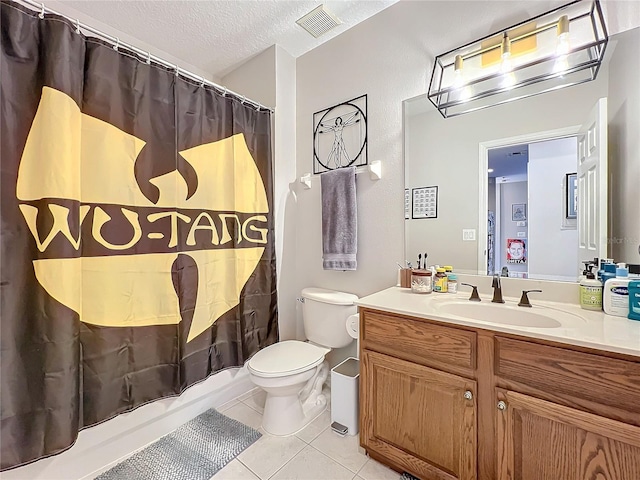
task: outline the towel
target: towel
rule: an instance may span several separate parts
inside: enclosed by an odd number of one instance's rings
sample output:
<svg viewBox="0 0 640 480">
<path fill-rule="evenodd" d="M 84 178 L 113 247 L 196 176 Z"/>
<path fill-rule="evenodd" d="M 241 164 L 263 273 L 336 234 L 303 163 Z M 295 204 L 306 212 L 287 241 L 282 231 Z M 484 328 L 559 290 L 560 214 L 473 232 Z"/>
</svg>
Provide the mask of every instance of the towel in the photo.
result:
<svg viewBox="0 0 640 480">
<path fill-rule="evenodd" d="M 323 269 L 328 270 L 356 270 L 357 235 L 356 175 L 354 166 L 326 172 L 321 175 L 322 219 L 323 255 Z"/>
</svg>

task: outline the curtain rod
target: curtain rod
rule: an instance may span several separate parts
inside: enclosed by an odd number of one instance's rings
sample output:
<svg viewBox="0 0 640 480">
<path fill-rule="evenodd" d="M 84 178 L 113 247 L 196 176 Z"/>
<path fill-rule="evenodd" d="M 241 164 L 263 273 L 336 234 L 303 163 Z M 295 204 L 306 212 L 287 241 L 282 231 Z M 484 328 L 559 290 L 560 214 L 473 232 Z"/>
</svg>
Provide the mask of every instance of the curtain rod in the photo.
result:
<svg viewBox="0 0 640 480">
<path fill-rule="evenodd" d="M 212 87 L 224 96 L 230 95 L 244 103 L 250 104 L 258 110 L 262 109 L 267 110 L 273 113 L 274 109 L 267 107 L 256 101 L 222 86 L 184 69 L 175 64 L 166 61 L 148 52 L 122 41 L 118 38 L 94 28 L 68 16 L 45 6 L 43 3 L 39 3 L 32 0 L 18 0 L 18 2 L 24 3 L 37 9 L 34 13 L 39 12 L 38 16 L 43 19 L 45 14 L 49 13 L 62 17 L 70 22 L 76 29 L 79 34 L 81 29 L 96 35 L 111 44 L 116 51 L 121 47 L 126 49 L 136 54 L 136 59 L 150 65 L 152 61 L 156 64 L 173 70 L 175 74 L 196 82 L 202 86 L 206 85 Z"/>
</svg>

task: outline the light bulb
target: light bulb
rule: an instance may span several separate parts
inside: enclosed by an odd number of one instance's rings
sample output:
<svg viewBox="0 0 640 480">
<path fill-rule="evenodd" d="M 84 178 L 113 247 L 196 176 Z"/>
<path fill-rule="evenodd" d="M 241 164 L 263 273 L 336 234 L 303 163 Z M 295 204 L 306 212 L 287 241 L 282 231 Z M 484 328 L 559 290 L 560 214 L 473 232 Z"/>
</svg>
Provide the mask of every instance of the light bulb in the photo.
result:
<svg viewBox="0 0 640 480">
<path fill-rule="evenodd" d="M 556 51 L 557 55 L 565 55 L 570 52 L 570 47 L 569 32 L 562 34 L 558 36 L 557 40 L 557 44 Z"/>
<path fill-rule="evenodd" d="M 501 57 L 502 59 L 500 69 L 501 72 L 504 73 L 510 72 L 512 69 L 511 54 L 511 41 L 509 38 L 507 33 L 505 32 L 502 40 L 501 49 Z"/>
<path fill-rule="evenodd" d="M 452 85 L 456 90 L 464 85 L 464 78 L 461 70 L 457 70 L 454 72 L 454 76 Z"/>
<path fill-rule="evenodd" d="M 463 86 L 464 84 L 463 64 L 463 60 L 461 55 L 456 55 L 454 63 L 454 76 L 452 86 L 457 89 Z"/>
<path fill-rule="evenodd" d="M 557 27 L 557 41 L 556 52 L 559 56 L 568 54 L 570 50 L 569 25 L 569 20 L 568 16 L 564 15 L 558 20 Z"/>
</svg>

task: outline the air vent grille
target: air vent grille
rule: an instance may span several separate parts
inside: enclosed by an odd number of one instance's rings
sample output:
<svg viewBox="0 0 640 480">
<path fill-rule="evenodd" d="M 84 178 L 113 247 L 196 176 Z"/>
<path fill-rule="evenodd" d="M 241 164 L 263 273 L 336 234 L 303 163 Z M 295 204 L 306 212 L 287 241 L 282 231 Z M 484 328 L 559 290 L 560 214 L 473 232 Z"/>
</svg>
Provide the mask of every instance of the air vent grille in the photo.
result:
<svg viewBox="0 0 640 480">
<path fill-rule="evenodd" d="M 327 10 L 324 5 L 320 5 L 313 10 L 295 22 L 303 28 L 314 37 L 317 38 L 343 23 L 334 14 Z"/>
</svg>

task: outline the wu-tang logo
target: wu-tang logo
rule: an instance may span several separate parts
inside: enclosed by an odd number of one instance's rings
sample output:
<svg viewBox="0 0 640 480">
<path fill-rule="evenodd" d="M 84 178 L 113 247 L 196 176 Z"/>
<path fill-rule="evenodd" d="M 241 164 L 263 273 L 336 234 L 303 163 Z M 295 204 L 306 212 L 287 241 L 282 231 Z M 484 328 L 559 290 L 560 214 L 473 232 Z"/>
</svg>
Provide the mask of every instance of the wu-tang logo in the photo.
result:
<svg viewBox="0 0 640 480">
<path fill-rule="evenodd" d="M 85 114 L 68 95 L 45 86 L 25 147 L 19 168 L 16 193 L 23 216 L 41 254 L 33 263 L 36 278 L 49 295 L 78 313 L 81 321 L 95 325 L 121 327 L 176 324 L 181 321 L 179 302 L 172 280 L 172 266 L 180 253 L 191 257 L 197 266 L 197 285 L 195 309 L 187 342 L 205 331 L 223 314 L 238 304 L 240 292 L 262 257 L 267 240 L 266 215 L 268 207 L 264 185 L 242 134 L 178 152 L 198 174 L 199 186 L 189 198 L 185 179 L 176 170 L 150 180 L 161 191 L 158 201 L 153 203 L 143 195 L 136 181 L 134 165 L 145 142 L 108 123 Z"/>
</svg>

